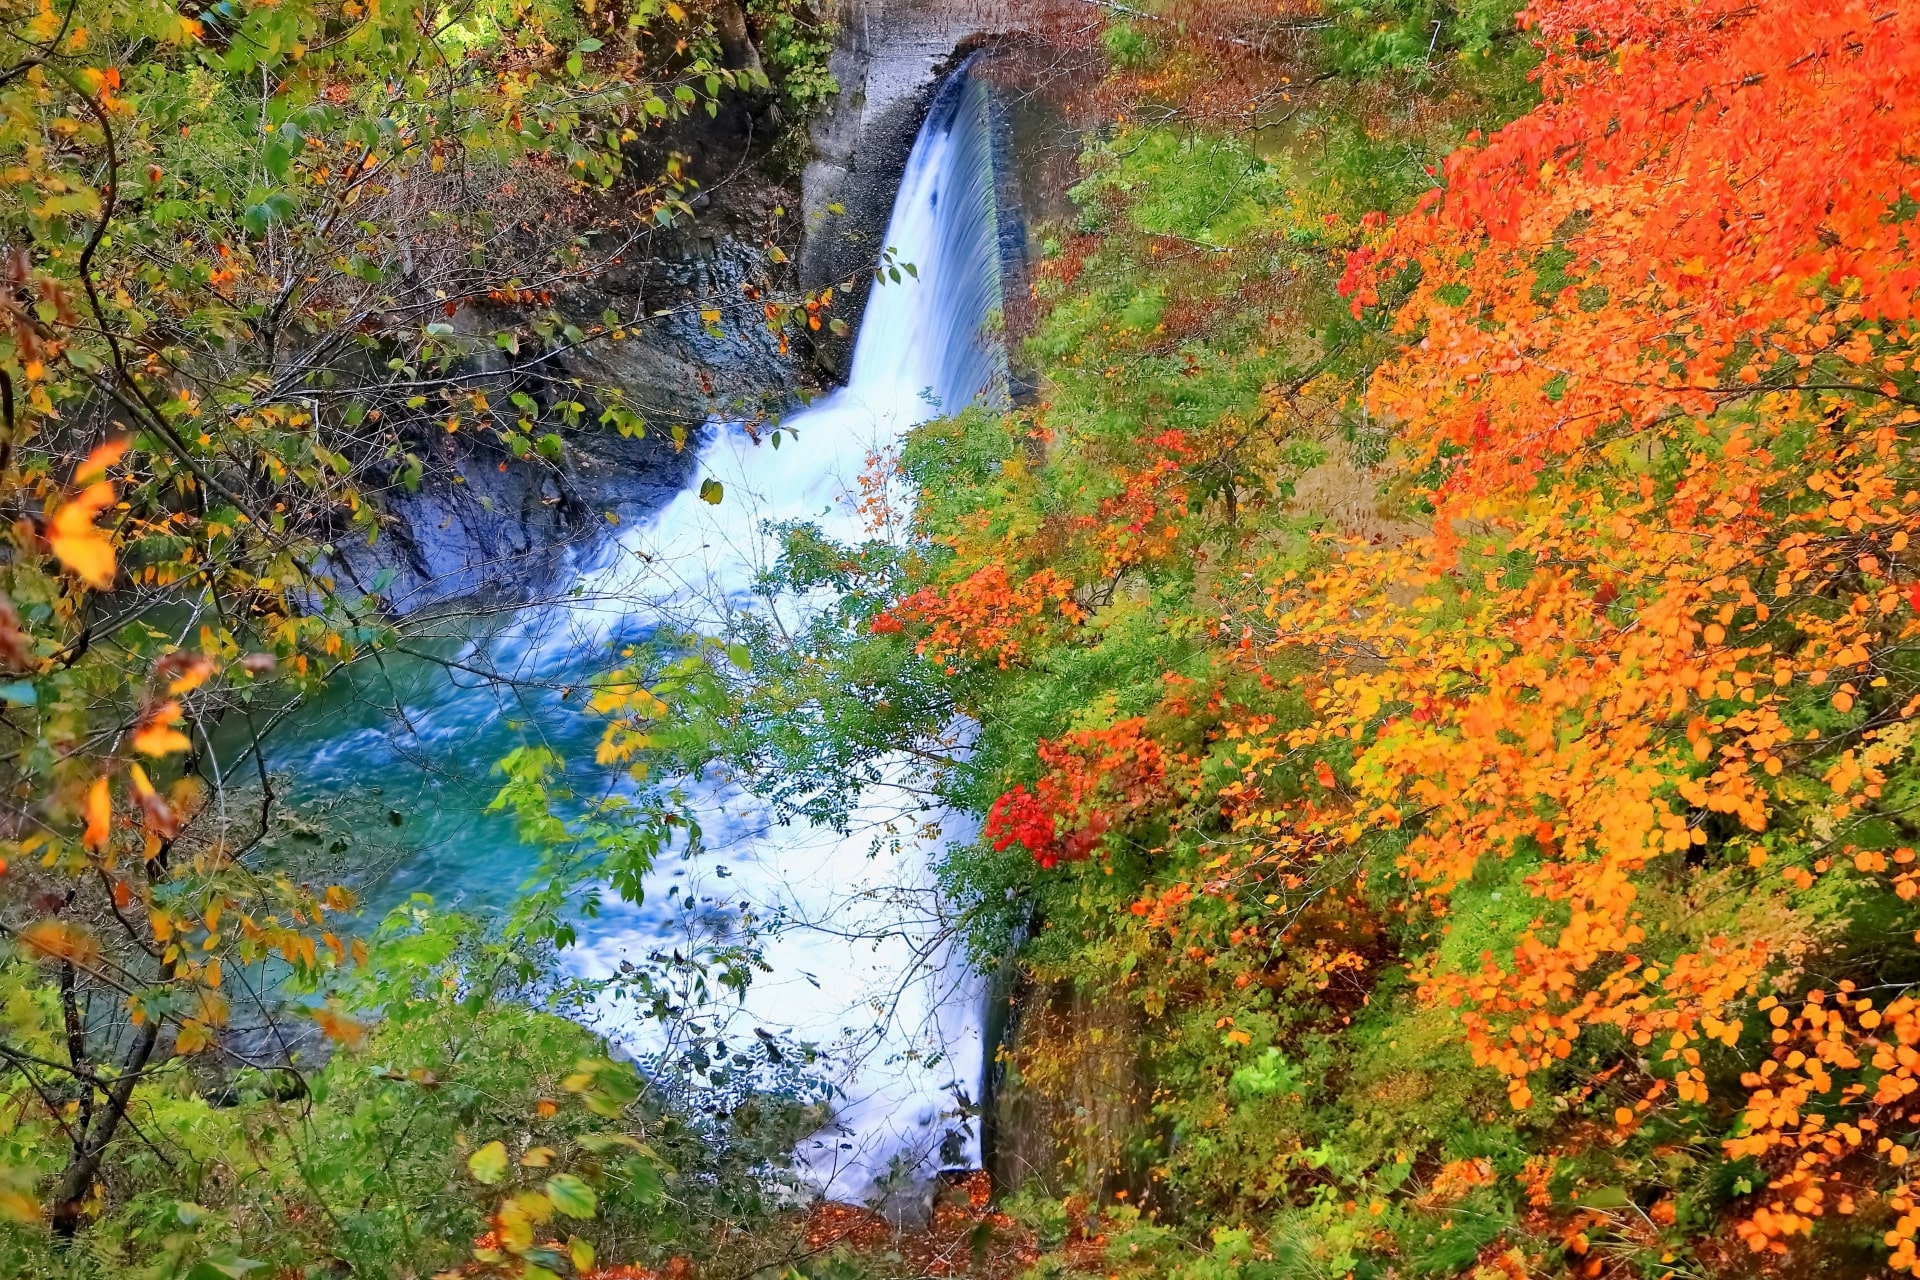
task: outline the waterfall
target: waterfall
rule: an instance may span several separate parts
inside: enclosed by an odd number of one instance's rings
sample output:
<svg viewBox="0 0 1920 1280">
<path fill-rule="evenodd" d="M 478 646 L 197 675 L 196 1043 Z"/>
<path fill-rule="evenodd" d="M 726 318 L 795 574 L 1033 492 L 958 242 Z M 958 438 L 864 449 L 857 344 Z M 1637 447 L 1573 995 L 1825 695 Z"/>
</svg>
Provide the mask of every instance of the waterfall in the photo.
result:
<svg viewBox="0 0 1920 1280">
<path fill-rule="evenodd" d="M 954 412 L 976 401 L 1005 405 L 1008 381 L 1005 345 L 987 334 L 990 318 L 1002 302 L 1001 252 L 991 102 L 985 87 L 962 70 L 945 83 L 913 148 L 888 225 L 887 245 L 900 260 L 915 265 L 919 275 L 876 288 L 856 343 L 846 398 L 890 412 L 903 429 L 940 411 Z M 938 410 L 920 397 L 930 389 Z"/>
<path fill-rule="evenodd" d="M 809 520 L 845 542 L 866 536 L 856 497 L 870 452 L 890 450 L 913 425 L 973 403 L 1004 404 L 1009 394 L 1006 352 L 991 323 L 1001 298 L 1001 227 L 996 206 L 994 114 L 986 88 L 961 69 L 940 88 L 908 162 L 887 232 L 888 261 L 901 269 L 874 284 L 845 385 L 782 422 L 780 448 L 734 424 L 714 424 L 701 447 L 698 477 L 724 486 L 720 504 L 703 502 L 698 481 L 645 522 L 623 529 L 584 564 L 567 599 L 524 609 L 500 632 L 466 644 L 453 671 L 428 664 L 383 666 L 377 698 L 344 687 L 275 753 L 315 795 L 367 799 L 410 839 L 409 853 L 370 899 L 375 908 L 423 891 L 444 905 L 501 906 L 526 873 L 529 856 L 506 823 L 481 816 L 493 783 L 485 770 L 518 742 L 540 740 L 574 761 L 590 760 L 599 726 L 567 702 L 567 690 L 605 666 L 611 646 L 664 627 L 719 633 L 739 611 L 766 607 L 754 586 L 780 552 L 769 523 Z M 702 851 L 667 853 L 648 876 L 644 903 L 607 902 L 563 958 L 581 977 L 611 977 L 623 962 L 678 946 L 690 902 L 721 916 L 741 905 L 784 922 L 765 947 L 773 972 L 758 978 L 727 1025 L 746 1040 L 757 1026 L 821 1044 L 838 1076 L 836 1123 L 797 1152 L 802 1176 L 833 1198 L 867 1199 L 945 1166 L 978 1161 L 978 1127 L 964 1112 L 981 1097 L 982 985 L 943 939 L 930 868 L 945 841 L 974 835 L 964 815 L 930 814 L 878 787 L 862 798 L 851 835 L 777 821 L 764 804 L 735 786 L 686 783 L 703 828 Z M 643 1061 L 653 1051 L 646 1024 L 608 1007 L 602 1025 Z M 804 613 L 809 602 L 787 600 L 774 607 Z"/>
<path fill-rule="evenodd" d="M 994 321 L 1002 300 L 1002 255 L 1007 251 L 999 210 L 994 107 L 988 89 L 963 67 L 944 80 L 912 149 L 887 227 L 884 253 L 856 340 L 847 383 L 781 423 L 782 448 L 773 448 L 735 424 L 720 425 L 701 452 L 700 477 L 720 481 L 726 499 L 717 506 L 700 500 L 697 483 L 599 557 L 582 579 L 575 606 L 558 615 L 530 616 L 496 644 L 496 660 L 598 648 L 623 630 L 650 629 L 633 604 L 645 598 L 654 612 L 711 626 L 723 624 L 726 608 L 747 605 L 755 578 L 777 548 L 761 534 L 765 521 L 813 520 L 830 535 L 856 539 L 863 533 L 853 497 L 870 452 L 891 449 L 914 425 L 977 403 L 1004 408 L 1009 398 L 1008 360 Z M 675 585 L 669 596 L 659 592 L 662 579 Z"/>
</svg>

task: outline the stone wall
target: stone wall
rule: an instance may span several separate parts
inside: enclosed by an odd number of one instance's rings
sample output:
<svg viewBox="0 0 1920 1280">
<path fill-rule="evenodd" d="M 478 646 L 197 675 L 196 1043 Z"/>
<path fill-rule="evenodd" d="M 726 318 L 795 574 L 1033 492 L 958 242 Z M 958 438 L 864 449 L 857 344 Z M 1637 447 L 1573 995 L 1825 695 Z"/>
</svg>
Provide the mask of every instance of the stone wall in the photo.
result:
<svg viewBox="0 0 1920 1280">
<path fill-rule="evenodd" d="M 996 1030 L 997 1052 L 989 1066 L 987 1095 L 983 1103 L 983 1153 L 997 1194 L 1010 1194 L 1033 1182 L 1051 1197 L 1081 1196 L 1095 1203 L 1110 1202 L 1115 1191 L 1126 1190 L 1136 1204 L 1151 1196 L 1150 1182 L 1128 1149 L 1147 1118 L 1148 1087 L 1140 1059 L 1141 1017 L 1130 1002 L 1101 996 L 1064 981 L 1042 984 L 1026 983 L 1001 996 L 1007 1016 Z"/>
</svg>

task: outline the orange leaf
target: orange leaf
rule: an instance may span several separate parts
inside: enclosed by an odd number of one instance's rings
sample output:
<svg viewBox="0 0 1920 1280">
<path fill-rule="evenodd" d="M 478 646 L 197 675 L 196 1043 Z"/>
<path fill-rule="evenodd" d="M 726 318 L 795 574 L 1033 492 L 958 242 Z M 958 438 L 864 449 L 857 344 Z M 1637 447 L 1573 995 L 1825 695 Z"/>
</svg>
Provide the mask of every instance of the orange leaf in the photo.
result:
<svg viewBox="0 0 1920 1280">
<path fill-rule="evenodd" d="M 119 461 L 129 447 L 129 439 L 124 438 L 108 442 L 93 450 L 75 474 L 72 482 L 75 488 L 83 488 L 104 479 L 109 468 Z"/>
<path fill-rule="evenodd" d="M 321 1030 L 330 1040 L 348 1047 L 356 1046 L 364 1039 L 367 1029 L 365 1025 L 346 1016 L 331 1006 L 312 1009 L 311 1015 Z"/>
<path fill-rule="evenodd" d="M 166 802 L 156 791 L 144 770 L 136 763 L 129 763 L 129 774 L 134 786 L 137 799 L 142 809 L 147 829 L 161 839 L 167 839 L 177 834 L 179 827 L 178 820 Z"/>
<path fill-rule="evenodd" d="M 203 655 L 187 653 L 173 653 L 162 658 L 155 666 L 155 676 L 169 681 L 167 693 L 176 696 L 190 691 L 205 682 L 215 671 L 214 663 Z"/>
<path fill-rule="evenodd" d="M 108 778 L 103 776 L 94 781 L 89 791 L 86 807 L 86 825 L 82 839 L 83 845 L 90 851 L 97 853 L 104 851 L 110 836 L 111 818 L 111 801 Z"/>
<path fill-rule="evenodd" d="M 191 742 L 185 735 L 172 726 L 182 719 L 179 702 L 169 701 L 152 709 L 134 735 L 132 745 L 138 753 L 154 756 L 161 756 L 189 749 Z"/>
<path fill-rule="evenodd" d="M 46 958 L 65 961 L 82 966 L 90 964 L 97 955 L 97 942 L 87 930 L 64 921 L 43 918 L 27 926 L 18 933 L 19 940 L 31 950 Z"/>
<path fill-rule="evenodd" d="M 113 546 L 106 534 L 95 526 L 94 520 L 114 502 L 113 487 L 102 480 L 55 510 L 51 517 L 48 539 L 54 553 L 66 567 L 91 586 L 104 590 L 112 585 L 115 564 Z"/>
</svg>

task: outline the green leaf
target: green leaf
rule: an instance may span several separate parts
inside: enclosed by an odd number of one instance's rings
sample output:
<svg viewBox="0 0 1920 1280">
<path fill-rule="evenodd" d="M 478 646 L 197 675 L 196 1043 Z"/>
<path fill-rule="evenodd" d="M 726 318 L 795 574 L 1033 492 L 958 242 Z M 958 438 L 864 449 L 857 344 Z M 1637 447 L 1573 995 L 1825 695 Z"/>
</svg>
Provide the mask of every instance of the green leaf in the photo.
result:
<svg viewBox="0 0 1920 1280">
<path fill-rule="evenodd" d="M 713 505 L 718 505 L 723 501 L 724 489 L 721 481 L 709 478 L 702 481 L 699 491 L 699 495 L 702 500 Z"/>
<path fill-rule="evenodd" d="M 274 192 L 258 203 L 247 207 L 242 216 L 243 226 L 251 233 L 256 235 L 263 234 L 270 226 L 289 219 L 296 209 L 291 196 L 284 192 Z"/>
<path fill-rule="evenodd" d="M 579 1137 L 578 1141 L 582 1147 L 597 1154 L 604 1153 L 618 1147 L 624 1147 L 651 1159 L 656 1157 L 654 1150 L 646 1144 L 628 1134 L 619 1132 L 585 1134 Z"/>
<path fill-rule="evenodd" d="M 735 667 L 743 672 L 752 672 L 752 661 L 751 652 L 745 644 L 739 643 L 732 643 L 725 648 L 729 660 Z"/>
<path fill-rule="evenodd" d="M 228 1253 L 211 1257 L 199 1263 L 187 1273 L 186 1280 L 238 1280 L 251 1272 L 267 1266 L 264 1262 L 240 1257 Z"/>
<path fill-rule="evenodd" d="M 488 1185 L 496 1184 L 504 1177 L 508 1166 L 508 1155 L 503 1142 L 496 1140 L 486 1144 L 473 1153 L 468 1160 L 468 1168 L 471 1175 L 478 1182 Z"/>
<path fill-rule="evenodd" d="M 562 1173 L 549 1178 L 545 1184 L 547 1193 L 557 1211 L 572 1218 L 585 1219 L 593 1217 L 597 1204 L 597 1196 L 593 1189 L 578 1176 Z"/>
<path fill-rule="evenodd" d="M 631 1068 L 607 1059 L 588 1059 L 576 1064 L 576 1072 L 563 1080 L 563 1088 L 581 1095 L 588 1108 L 596 1114 L 608 1117 L 617 1116 L 639 1096 L 640 1088 L 638 1077 Z"/>
<path fill-rule="evenodd" d="M 603 47 L 603 42 L 596 38 L 590 37 L 582 40 L 575 46 L 580 53 L 589 53 L 597 51 Z"/>
</svg>

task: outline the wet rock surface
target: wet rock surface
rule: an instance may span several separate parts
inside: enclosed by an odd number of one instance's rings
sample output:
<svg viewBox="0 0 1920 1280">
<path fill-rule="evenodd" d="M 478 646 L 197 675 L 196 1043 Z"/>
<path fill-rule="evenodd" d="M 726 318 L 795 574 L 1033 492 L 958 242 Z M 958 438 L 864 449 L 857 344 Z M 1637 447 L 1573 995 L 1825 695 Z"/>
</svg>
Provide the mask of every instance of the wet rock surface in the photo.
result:
<svg viewBox="0 0 1920 1280">
<path fill-rule="evenodd" d="M 391 613 L 405 615 L 452 601 L 525 602 L 557 583 L 574 557 L 619 525 L 644 518 L 692 482 L 703 437 L 715 420 L 770 421 L 790 410 L 812 386 L 811 370 L 766 327 L 758 298 L 791 285 L 792 268 L 778 265 L 768 247 L 798 234 L 798 190 L 781 175 L 765 144 L 773 136 L 770 104 L 744 104 L 654 148 L 635 168 L 663 161 L 670 150 L 694 177 L 696 217 L 675 229 L 648 233 L 640 251 L 621 259 L 583 288 L 524 307 L 498 301 L 461 304 L 446 322 L 483 348 L 470 362 L 470 389 L 485 396 L 496 421 L 512 422 L 516 394 L 536 404 L 534 436 L 552 432 L 564 442 L 558 457 L 512 455 L 498 432 L 478 423 L 449 434 L 429 407 L 411 432 L 422 469 L 410 488 L 398 466 L 381 499 L 383 527 L 374 542 L 347 533 L 335 542 L 328 568 L 357 591 L 377 593 Z M 617 315 L 621 337 L 557 344 L 527 340 L 516 353 L 491 348 L 493 334 L 525 328 L 548 310 L 584 331 Z M 645 423 L 644 434 L 620 431 L 600 420 L 610 390 Z"/>
<path fill-rule="evenodd" d="M 565 444 L 559 458 L 515 457 L 489 433 L 422 430 L 423 477 L 414 491 L 396 483 L 383 497 L 387 526 L 378 542 L 338 542 L 336 564 L 360 590 L 376 590 L 394 612 L 404 614 L 454 599 L 479 596 L 506 601 L 528 599 L 556 581 L 572 554 L 593 545 L 614 525 L 642 519 L 687 486 L 695 472 L 700 443 L 713 420 L 773 420 L 795 403 L 805 384 L 797 363 L 753 315 L 735 315 L 745 285 L 766 278 L 765 250 L 724 233 L 689 239 L 678 256 L 659 259 L 559 304 L 562 312 L 586 324 L 605 310 L 649 316 L 620 341 L 598 342 L 525 363 L 494 352 L 475 362 L 479 390 L 503 404 L 516 392 L 537 403 L 544 431 L 556 407 L 569 401 L 583 405 L 576 426 L 556 429 Z M 619 388 L 625 405 L 645 419 L 645 435 L 626 435 L 598 421 L 603 407 L 592 388 Z M 461 316 L 462 327 L 490 330 L 512 324 L 512 315 Z M 699 316 L 724 305 L 728 316 L 716 337 Z"/>
</svg>

